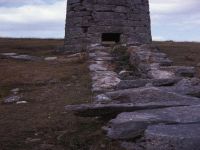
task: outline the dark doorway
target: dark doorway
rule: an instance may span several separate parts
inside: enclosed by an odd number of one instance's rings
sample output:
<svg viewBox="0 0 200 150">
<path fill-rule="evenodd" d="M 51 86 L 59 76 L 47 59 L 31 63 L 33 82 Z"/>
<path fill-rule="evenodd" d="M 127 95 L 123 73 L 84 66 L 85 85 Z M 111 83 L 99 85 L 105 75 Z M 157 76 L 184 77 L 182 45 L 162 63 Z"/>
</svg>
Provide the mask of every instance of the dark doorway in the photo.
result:
<svg viewBox="0 0 200 150">
<path fill-rule="evenodd" d="M 102 33 L 102 42 L 112 42 L 119 43 L 120 41 L 120 35 L 122 34 L 118 33 Z"/>
</svg>

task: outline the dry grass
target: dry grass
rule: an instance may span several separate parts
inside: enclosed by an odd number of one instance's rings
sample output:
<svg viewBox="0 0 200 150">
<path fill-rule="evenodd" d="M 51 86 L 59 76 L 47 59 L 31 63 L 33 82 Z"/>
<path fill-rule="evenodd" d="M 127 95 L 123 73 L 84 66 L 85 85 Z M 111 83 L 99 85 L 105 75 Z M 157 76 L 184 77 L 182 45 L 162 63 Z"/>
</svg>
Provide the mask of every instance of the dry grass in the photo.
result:
<svg viewBox="0 0 200 150">
<path fill-rule="evenodd" d="M 154 43 L 159 49 L 167 54 L 173 60 L 175 65 L 193 66 L 195 66 L 200 63 L 200 43 L 190 42 L 154 42 Z M 200 67 L 196 67 L 197 72 L 197 76 L 200 77 Z"/>
<path fill-rule="evenodd" d="M 103 120 L 87 118 L 82 118 L 75 116 L 70 112 L 65 112 L 64 106 L 68 104 L 75 104 L 91 102 L 90 82 L 90 78 L 87 67 L 87 63 L 82 59 L 68 59 L 64 56 L 58 53 L 55 53 L 55 49 L 59 46 L 63 44 L 63 40 L 21 39 L 0 39 L 0 53 L 5 52 L 16 52 L 22 54 L 28 54 L 42 57 L 55 55 L 59 58 L 57 61 L 49 62 L 42 61 L 38 62 L 26 61 L 18 61 L 10 59 L 0 59 L 0 100 L 9 95 L 12 88 L 21 88 L 20 92 L 23 96 L 23 100 L 28 101 L 28 104 L 20 105 L 12 104 L 10 105 L 0 104 L 0 150 L 44 150 L 44 144 L 50 144 L 50 150 L 121 150 L 117 143 L 106 138 L 101 129 L 104 124 Z M 194 65 L 200 61 L 200 43 L 180 43 L 156 42 L 155 44 L 165 52 L 179 65 Z M 33 142 L 27 142 L 29 139 L 40 139 Z"/>
<path fill-rule="evenodd" d="M 57 39 L 59 40 L 51 39 L 23 39 L 5 38 L 0 38 L 0 53 L 7 52 L 17 52 L 21 54 L 29 54 L 37 56 L 50 56 L 55 54 L 55 50 L 59 48 L 58 47 L 63 45 L 64 42 L 63 39 Z"/>
<path fill-rule="evenodd" d="M 90 78 L 87 67 L 87 64 L 82 56 L 75 58 L 67 58 L 64 56 L 57 53 L 59 60 L 51 62 L 39 61 L 20 61 L 9 59 L 0 59 L 0 66 L 1 70 L 0 75 L 0 101 L 10 94 L 10 90 L 14 88 L 21 88 L 20 92 L 23 96 L 22 100 L 28 101 L 28 104 L 20 105 L 13 104 L 7 105 L 0 103 L 0 136 L 1 134 L 0 143 L 1 150 L 43 150 L 44 144 L 48 144 L 52 145 L 50 149 L 57 150 L 92 150 L 109 149 L 113 149 L 117 150 L 115 142 L 111 142 L 107 139 L 105 137 L 101 129 L 104 123 L 102 120 L 87 118 L 82 118 L 75 116 L 70 112 L 65 112 L 64 106 L 70 104 L 78 104 L 91 102 L 90 82 Z M 0 52 L 13 52 L 41 56 L 49 56 L 54 55 L 54 50 L 57 46 L 62 45 L 63 41 L 61 40 L 16 39 L 0 39 Z M 28 139 L 40 139 L 35 142 L 27 142 Z"/>
</svg>

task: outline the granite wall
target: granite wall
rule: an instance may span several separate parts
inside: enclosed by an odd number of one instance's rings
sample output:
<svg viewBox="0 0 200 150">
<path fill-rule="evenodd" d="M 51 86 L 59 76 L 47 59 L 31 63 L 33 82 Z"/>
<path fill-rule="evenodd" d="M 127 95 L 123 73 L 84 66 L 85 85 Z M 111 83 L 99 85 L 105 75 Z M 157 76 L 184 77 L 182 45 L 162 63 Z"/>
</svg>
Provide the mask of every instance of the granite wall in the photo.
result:
<svg viewBox="0 0 200 150">
<path fill-rule="evenodd" d="M 120 43 L 123 44 L 129 44 L 127 45 L 150 43 L 152 39 L 151 38 L 150 20 L 149 9 L 149 4 L 148 0 L 68 0 L 67 7 L 66 26 L 65 43 L 65 47 L 64 45 L 66 51 L 75 51 L 73 52 L 85 50 L 92 44 L 101 44 L 102 40 L 102 33 L 116 33 L 120 34 Z"/>
</svg>

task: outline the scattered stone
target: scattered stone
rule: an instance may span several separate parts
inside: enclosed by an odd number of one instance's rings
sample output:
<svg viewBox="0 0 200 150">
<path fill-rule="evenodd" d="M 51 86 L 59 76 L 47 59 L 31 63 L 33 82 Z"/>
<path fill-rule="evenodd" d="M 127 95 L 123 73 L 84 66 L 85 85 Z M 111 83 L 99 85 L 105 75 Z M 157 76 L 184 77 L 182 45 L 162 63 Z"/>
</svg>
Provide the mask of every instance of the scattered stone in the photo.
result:
<svg viewBox="0 0 200 150">
<path fill-rule="evenodd" d="M 84 54 L 82 53 L 74 53 L 76 54 L 68 55 L 67 58 L 79 57 Z"/>
<path fill-rule="evenodd" d="M 14 88 L 16 89 L 12 89 L 11 92 L 16 95 L 17 94 L 19 93 L 20 89 L 18 88 Z"/>
<path fill-rule="evenodd" d="M 19 96 L 10 96 L 6 98 L 2 101 L 6 104 L 14 103 L 19 101 L 21 97 Z"/>
<path fill-rule="evenodd" d="M 96 61 L 112 61 L 113 59 L 113 57 L 97 57 L 93 59 Z"/>
<path fill-rule="evenodd" d="M 14 56 L 18 54 L 16 53 L 1 53 L 1 55 L 6 56 L 10 57 L 8 56 Z"/>
<path fill-rule="evenodd" d="M 13 56 L 10 56 L 10 58 L 16 59 L 20 60 L 31 61 L 39 60 L 39 58 L 34 56 L 26 55 L 17 55 Z"/>
<path fill-rule="evenodd" d="M 29 102 L 25 101 L 20 101 L 16 102 L 16 104 L 27 104 Z"/>
<path fill-rule="evenodd" d="M 53 61 L 59 58 L 57 57 L 45 57 L 44 60 L 49 61 Z"/>
<path fill-rule="evenodd" d="M 36 143 L 41 142 L 41 139 L 39 138 L 27 138 L 25 142 L 28 143 Z"/>
</svg>

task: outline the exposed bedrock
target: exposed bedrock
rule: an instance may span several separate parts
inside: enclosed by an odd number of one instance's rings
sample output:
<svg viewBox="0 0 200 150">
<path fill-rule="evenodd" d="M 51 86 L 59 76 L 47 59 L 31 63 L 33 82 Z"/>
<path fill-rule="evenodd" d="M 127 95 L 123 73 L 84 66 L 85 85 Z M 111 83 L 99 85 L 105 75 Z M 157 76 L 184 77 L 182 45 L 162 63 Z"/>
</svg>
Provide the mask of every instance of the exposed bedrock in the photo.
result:
<svg viewBox="0 0 200 150">
<path fill-rule="evenodd" d="M 200 79 L 195 77 L 195 71 L 194 67 L 177 66 L 173 66 L 172 61 L 168 58 L 166 54 L 162 53 L 156 48 L 150 45 L 133 46 L 128 48 L 127 52 L 130 56 L 129 60 L 130 66 L 134 68 L 133 70 L 123 70 L 118 73 L 116 70 L 116 64 L 117 56 L 111 54 L 110 48 L 95 45 L 90 47 L 89 52 L 89 60 L 92 82 L 92 89 L 94 96 L 94 100 L 91 104 L 73 105 L 66 106 L 66 110 L 70 110 L 79 116 L 90 117 L 115 118 L 106 123 L 108 124 L 102 128 L 107 132 L 107 136 L 112 139 L 120 141 L 122 146 L 128 150 L 198 150 L 200 146 L 199 142 L 200 138 Z M 134 80 L 126 80 L 125 74 L 132 75 Z"/>
<path fill-rule="evenodd" d="M 180 106 L 184 106 L 195 105 L 200 104 L 200 99 L 198 98 L 187 96 L 181 95 L 176 93 L 168 92 L 158 89 L 160 88 L 152 87 L 145 87 L 143 88 L 131 89 L 115 91 L 113 92 L 108 92 L 104 94 L 96 96 L 96 103 L 90 104 L 74 105 L 66 106 L 66 110 L 71 110 L 82 116 L 102 116 L 116 114 L 123 112 L 127 112 L 146 109 L 152 109 L 165 107 Z"/>
<path fill-rule="evenodd" d="M 139 136 L 143 136 L 145 131 L 150 125 L 165 124 L 198 124 L 200 127 L 200 114 L 199 116 L 200 111 L 200 107 L 198 104 L 197 106 L 193 106 L 175 107 L 166 108 L 151 110 L 146 110 L 134 112 L 127 112 L 119 114 L 116 118 L 110 121 L 105 129 L 108 131 L 108 135 L 110 138 L 124 140 L 133 139 Z"/>
<path fill-rule="evenodd" d="M 200 79 L 196 78 L 173 78 L 169 79 L 147 79 L 129 80 L 123 80 L 117 85 L 116 89 L 120 90 L 126 89 L 130 89 L 142 87 L 157 87 L 161 90 L 168 92 L 172 92 L 196 97 L 200 97 Z"/>
<path fill-rule="evenodd" d="M 112 92 L 108 92 L 104 94 L 109 98 L 112 99 L 112 102 L 119 103 L 128 103 L 137 104 L 154 103 L 170 103 L 175 105 L 178 104 L 178 105 L 183 104 L 183 105 L 196 104 L 200 102 L 198 98 L 187 96 L 186 96 L 171 92 L 167 92 L 156 87 L 145 87 L 141 88 L 133 89 L 120 90 Z"/>
<path fill-rule="evenodd" d="M 182 79 L 180 78 L 172 78 L 170 79 L 145 79 L 129 80 L 121 80 L 119 84 L 117 85 L 116 89 L 124 89 L 137 88 L 147 86 L 149 85 L 154 86 L 170 86 L 174 85 L 180 81 Z"/>
</svg>

